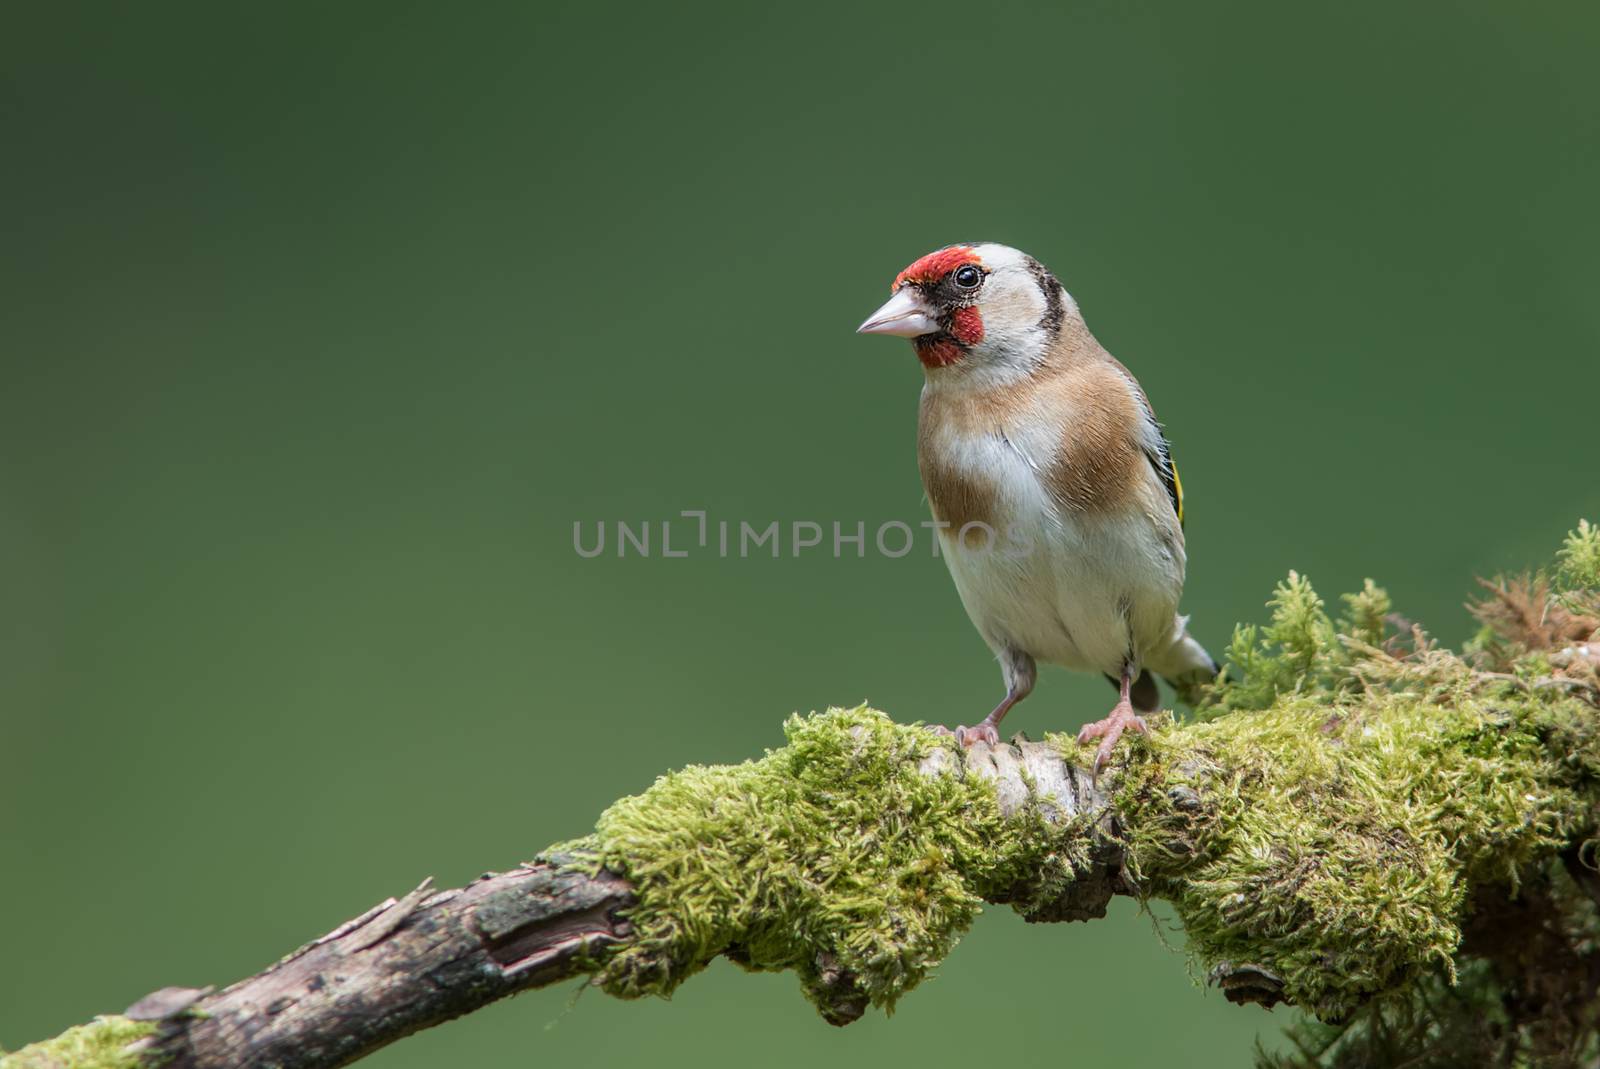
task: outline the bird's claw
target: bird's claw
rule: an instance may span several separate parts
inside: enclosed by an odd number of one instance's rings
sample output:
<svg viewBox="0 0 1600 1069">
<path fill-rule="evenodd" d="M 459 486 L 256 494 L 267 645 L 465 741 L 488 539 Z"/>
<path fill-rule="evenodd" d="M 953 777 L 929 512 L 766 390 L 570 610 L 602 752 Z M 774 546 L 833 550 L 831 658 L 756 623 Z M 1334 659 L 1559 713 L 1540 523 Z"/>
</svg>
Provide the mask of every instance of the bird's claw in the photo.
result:
<svg viewBox="0 0 1600 1069">
<path fill-rule="evenodd" d="M 986 720 L 970 728 L 960 727 L 954 732 L 958 742 L 965 747 L 970 747 L 978 742 L 984 742 L 991 746 L 999 746 L 1000 740 L 996 726 Z"/>
<path fill-rule="evenodd" d="M 1096 752 L 1092 773 L 1096 779 L 1108 762 L 1121 735 L 1128 729 L 1140 734 L 1147 733 L 1147 725 L 1143 718 L 1135 713 L 1130 704 L 1124 702 L 1117 705 L 1106 718 L 1083 726 L 1077 737 L 1077 742 L 1082 745 L 1096 738 L 1102 740 Z"/>
<path fill-rule="evenodd" d="M 972 727 L 960 726 L 954 729 L 935 725 L 933 729 L 938 735 L 953 737 L 960 746 L 967 749 L 981 741 L 993 746 L 999 745 L 999 736 L 995 725 L 986 720 Z"/>
</svg>

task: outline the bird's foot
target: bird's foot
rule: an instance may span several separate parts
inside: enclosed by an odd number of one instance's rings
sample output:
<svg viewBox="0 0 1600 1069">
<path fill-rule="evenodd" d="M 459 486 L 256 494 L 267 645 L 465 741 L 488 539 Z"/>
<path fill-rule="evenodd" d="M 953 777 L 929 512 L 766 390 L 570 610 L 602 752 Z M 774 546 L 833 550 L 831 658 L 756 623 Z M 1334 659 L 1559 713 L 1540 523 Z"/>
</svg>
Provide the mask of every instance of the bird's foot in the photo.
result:
<svg viewBox="0 0 1600 1069">
<path fill-rule="evenodd" d="M 987 719 L 972 727 L 959 726 L 954 729 L 936 725 L 932 729 L 938 734 L 952 737 L 964 748 L 968 748 L 980 741 L 995 747 L 999 745 L 999 736 L 995 723 Z"/>
<path fill-rule="evenodd" d="M 1125 731 L 1130 729 L 1141 734 L 1147 733 L 1147 725 L 1143 718 L 1135 713 L 1130 702 L 1124 698 L 1104 719 L 1085 725 L 1077 735 L 1077 742 L 1081 745 L 1099 737 L 1102 741 L 1097 749 L 1092 773 L 1097 778 L 1109 760 L 1117 742 Z"/>
</svg>

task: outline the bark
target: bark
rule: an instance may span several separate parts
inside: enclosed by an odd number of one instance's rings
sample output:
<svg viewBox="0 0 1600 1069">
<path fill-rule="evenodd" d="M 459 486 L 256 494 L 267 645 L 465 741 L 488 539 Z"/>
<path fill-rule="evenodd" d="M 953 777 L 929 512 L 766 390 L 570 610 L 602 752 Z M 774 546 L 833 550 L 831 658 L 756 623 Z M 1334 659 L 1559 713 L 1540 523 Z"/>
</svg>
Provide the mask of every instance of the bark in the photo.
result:
<svg viewBox="0 0 1600 1069">
<path fill-rule="evenodd" d="M 170 1057 L 168 1064 L 185 1069 L 253 1065 L 301 1069 L 345 1065 L 401 1037 L 471 1011 L 500 998 L 580 974 L 593 954 L 627 939 L 630 928 L 621 915 L 634 899 L 626 881 L 603 871 L 592 876 L 564 869 L 554 859 L 484 876 L 463 888 L 431 892 L 428 881 L 400 900 L 388 900 L 303 947 L 258 974 L 218 992 L 167 988 L 129 1007 L 127 1017 L 161 1022 L 159 1034 L 147 1042 L 151 1053 Z"/>
</svg>

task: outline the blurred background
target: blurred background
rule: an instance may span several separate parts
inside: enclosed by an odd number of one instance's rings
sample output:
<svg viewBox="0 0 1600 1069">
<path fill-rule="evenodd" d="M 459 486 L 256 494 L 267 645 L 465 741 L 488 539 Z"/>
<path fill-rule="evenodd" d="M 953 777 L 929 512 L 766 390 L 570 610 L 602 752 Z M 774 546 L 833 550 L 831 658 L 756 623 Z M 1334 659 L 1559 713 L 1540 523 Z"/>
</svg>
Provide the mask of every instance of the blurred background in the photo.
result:
<svg viewBox="0 0 1600 1069">
<path fill-rule="evenodd" d="M 785 714 L 868 699 L 900 718 L 971 722 L 999 697 L 999 676 L 924 537 L 909 557 L 786 556 L 579 557 L 572 525 L 667 520 L 690 508 L 736 523 L 923 520 L 913 441 L 920 373 L 909 346 L 851 334 L 909 260 L 952 240 L 997 239 L 1029 250 L 1059 273 L 1102 341 L 1140 376 L 1168 428 L 1189 494 L 1189 612 L 1214 650 L 1293 567 L 1331 596 L 1377 577 L 1406 612 L 1452 644 L 1466 638 L 1472 575 L 1542 561 L 1581 514 L 1600 518 L 1593 399 L 1600 289 L 1600 8 L 1551 3 L 1171 3 L 644 6 L 532 4 L 11 4 L 0 37 L 0 286 L 0 1044 L 12 1048 L 171 984 L 226 984 L 426 876 L 451 886 L 586 831 L 606 803 L 685 763 L 738 761 L 779 743 Z M 1106 923 L 1031 928 L 995 909 L 899 1012 L 835 1032 L 810 1013 L 792 978 L 713 967 L 667 1004 L 537 992 L 388 1048 L 369 1065 L 790 1065 L 1092 1060 L 1237 1067 L 1288 1018 L 1231 1006 L 1190 978 L 1169 922 L 1118 901 Z M 1112 696 L 1103 682 L 1051 670 L 1007 725 L 1037 735 L 1103 714 Z"/>
</svg>

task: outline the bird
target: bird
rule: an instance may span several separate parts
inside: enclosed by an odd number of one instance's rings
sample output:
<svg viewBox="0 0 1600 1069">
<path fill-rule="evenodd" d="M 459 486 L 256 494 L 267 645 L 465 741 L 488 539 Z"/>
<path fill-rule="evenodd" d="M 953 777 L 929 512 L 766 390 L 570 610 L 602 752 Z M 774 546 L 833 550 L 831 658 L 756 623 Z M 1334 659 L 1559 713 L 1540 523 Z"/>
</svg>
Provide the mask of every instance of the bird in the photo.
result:
<svg viewBox="0 0 1600 1069">
<path fill-rule="evenodd" d="M 1144 716 L 1160 707 L 1155 674 L 1183 693 L 1218 676 L 1221 667 L 1190 633 L 1178 609 L 1186 575 L 1183 489 L 1167 438 L 1141 385 L 1091 334 L 1075 300 L 1044 264 L 1013 247 L 986 242 L 951 245 L 919 257 L 894 278 L 891 298 L 860 325 L 857 333 L 909 338 L 924 372 L 918 419 L 918 465 L 944 559 L 969 618 L 1000 663 L 1006 695 L 973 727 L 942 728 L 961 745 L 998 744 L 1000 722 L 1035 689 L 1038 662 L 1106 675 L 1119 691 L 1109 715 L 1081 727 L 1079 745 L 1098 739 L 1093 774 L 1102 772 L 1124 732 L 1147 732 Z"/>
</svg>

